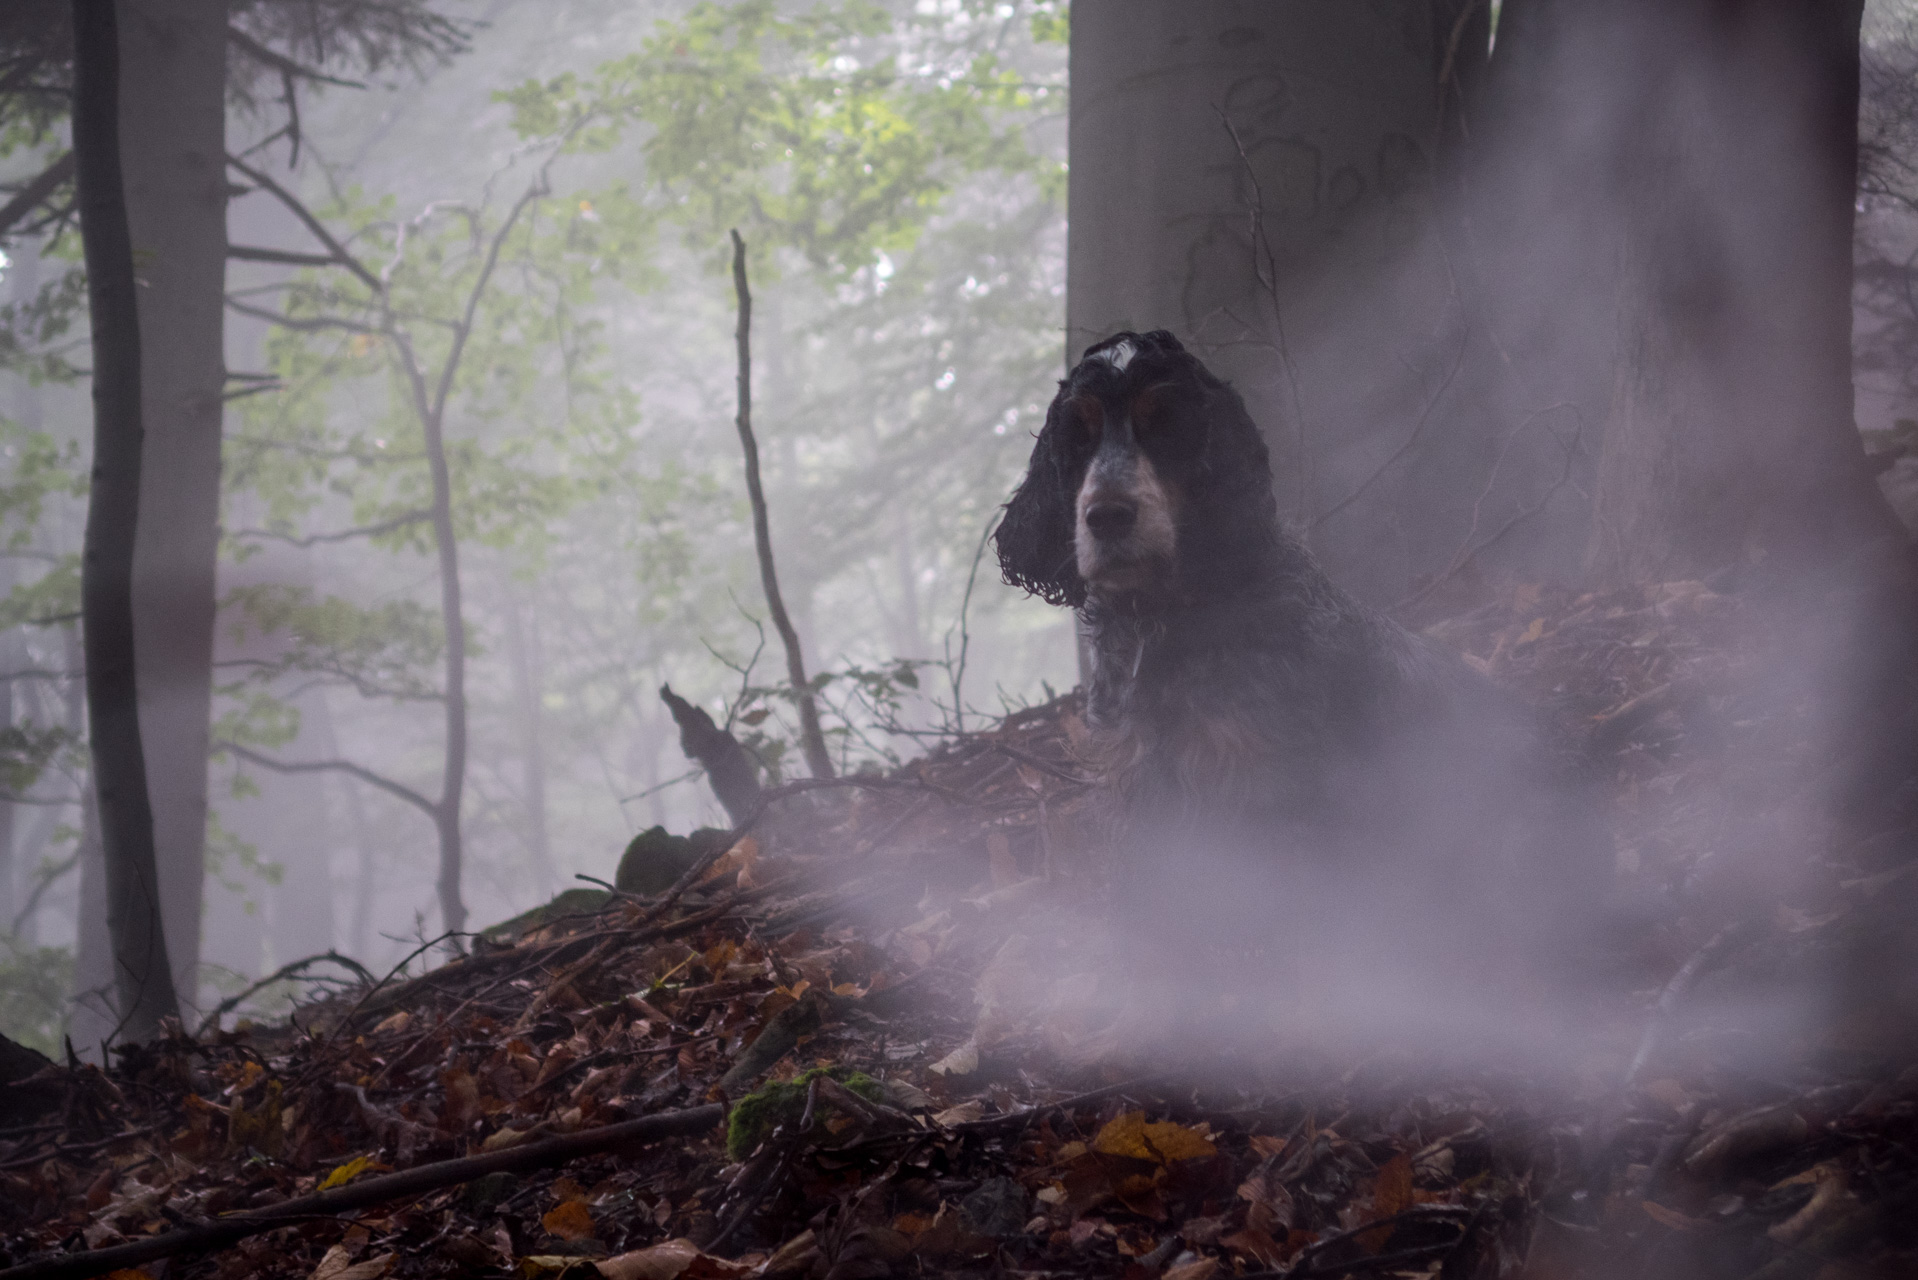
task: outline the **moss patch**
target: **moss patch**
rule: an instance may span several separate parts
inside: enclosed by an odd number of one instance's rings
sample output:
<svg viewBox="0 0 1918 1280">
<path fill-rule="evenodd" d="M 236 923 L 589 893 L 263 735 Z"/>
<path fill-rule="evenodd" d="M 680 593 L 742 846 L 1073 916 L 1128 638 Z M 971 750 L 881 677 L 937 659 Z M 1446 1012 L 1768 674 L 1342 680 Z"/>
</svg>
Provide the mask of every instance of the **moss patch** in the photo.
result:
<svg viewBox="0 0 1918 1280">
<path fill-rule="evenodd" d="M 871 1101 L 883 1102 L 884 1090 L 880 1083 L 864 1073 L 844 1068 L 814 1068 L 786 1082 L 775 1081 L 746 1096 L 733 1106 L 728 1123 L 727 1150 L 729 1157 L 735 1161 L 744 1160 L 778 1125 L 795 1122 L 803 1115 L 808 1086 L 817 1078 L 826 1076 L 840 1083 L 853 1092 Z"/>
</svg>

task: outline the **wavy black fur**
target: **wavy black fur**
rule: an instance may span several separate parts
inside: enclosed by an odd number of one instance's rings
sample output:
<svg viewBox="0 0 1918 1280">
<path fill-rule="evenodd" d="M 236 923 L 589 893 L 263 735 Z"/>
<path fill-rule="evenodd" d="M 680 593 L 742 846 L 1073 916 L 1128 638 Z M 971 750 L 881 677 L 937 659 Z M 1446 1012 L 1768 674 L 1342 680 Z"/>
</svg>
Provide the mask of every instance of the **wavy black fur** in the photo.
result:
<svg viewBox="0 0 1918 1280">
<path fill-rule="evenodd" d="M 1358 602 L 1334 584 L 1279 517 L 1266 445 L 1239 395 L 1165 331 L 1118 334 L 1096 345 L 1062 382 L 995 539 L 1004 578 L 1049 602 L 1078 609 L 1092 657 L 1088 715 L 1114 807 L 1132 833 L 1119 847 L 1135 864 L 1122 874 L 1174 896 L 1185 891 L 1193 857 L 1167 855 L 1167 849 L 1236 850 L 1293 867 L 1368 864 L 1377 877 L 1365 891 L 1463 902 L 1474 895 L 1510 896 L 1521 914 L 1525 903 L 1593 892 L 1603 855 L 1589 838 L 1577 855 L 1556 834 L 1511 840 L 1512 815 L 1524 813 L 1556 825 L 1558 789 L 1534 732 L 1531 713 L 1452 653 Z M 1073 419 L 1075 398 L 1094 397 L 1116 414 L 1148 388 L 1168 385 L 1175 410 L 1139 448 L 1176 499 L 1176 552 L 1162 590 L 1105 598 L 1082 581 L 1075 559 L 1075 502 L 1094 451 Z M 1126 342 L 1136 349 L 1128 363 L 1101 356 Z"/>
</svg>

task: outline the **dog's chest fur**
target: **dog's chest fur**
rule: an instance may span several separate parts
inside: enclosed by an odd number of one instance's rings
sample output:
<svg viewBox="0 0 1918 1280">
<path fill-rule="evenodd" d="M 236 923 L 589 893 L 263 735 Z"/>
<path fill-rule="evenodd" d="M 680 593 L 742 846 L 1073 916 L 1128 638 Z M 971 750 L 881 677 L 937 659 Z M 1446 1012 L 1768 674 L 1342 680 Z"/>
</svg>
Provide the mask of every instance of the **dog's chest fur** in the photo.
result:
<svg viewBox="0 0 1918 1280">
<path fill-rule="evenodd" d="M 1443 658 L 1398 628 L 1359 609 L 1322 582 L 1301 581 L 1288 588 L 1196 603 L 1187 608 L 1139 615 L 1091 604 L 1086 615 L 1094 662 L 1088 707 L 1098 765 L 1115 796 L 1131 811 L 1217 824 L 1338 825 L 1367 804 L 1353 787 L 1392 790 L 1389 763 L 1427 729 L 1445 722 L 1453 676 Z"/>
</svg>

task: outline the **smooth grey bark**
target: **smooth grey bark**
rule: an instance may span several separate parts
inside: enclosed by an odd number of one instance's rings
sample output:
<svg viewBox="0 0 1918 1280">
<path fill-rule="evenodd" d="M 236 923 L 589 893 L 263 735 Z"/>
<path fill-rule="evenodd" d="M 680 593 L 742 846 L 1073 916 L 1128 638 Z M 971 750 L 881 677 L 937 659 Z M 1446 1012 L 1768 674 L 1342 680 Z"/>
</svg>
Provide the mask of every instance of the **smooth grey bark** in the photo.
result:
<svg viewBox="0 0 1918 1280">
<path fill-rule="evenodd" d="M 1853 217 L 1857 177 L 1858 42 L 1863 0 L 1750 0 L 1733 6 L 1697 0 L 1624 0 L 1584 11 L 1583 54 L 1633 68 L 1635 93 L 1620 103 L 1608 177 L 1621 196 L 1614 396 L 1598 472 L 1587 568 L 1600 583 L 1698 578 L 1734 564 L 1791 572 L 1835 564 L 1872 542 L 1901 540 L 1901 529 L 1868 471 L 1854 422 L 1851 354 Z"/>
<path fill-rule="evenodd" d="M 81 590 L 91 755 L 100 822 L 117 1009 L 125 1035 L 142 1042 L 160 1034 L 162 1020 L 179 1016 L 162 915 L 135 671 L 134 562 L 142 483 L 142 347 L 135 292 L 134 258 L 120 173 L 119 44 L 114 0 L 74 0 L 74 81 L 72 117 L 79 209 L 88 281 L 93 376 L 94 428 L 92 475 L 84 543 Z"/>
<path fill-rule="evenodd" d="M 136 644 L 161 899 L 175 983 L 188 1002 L 196 992 L 204 866 L 222 419 L 226 183 L 224 138 L 227 41 L 225 7 L 196 0 L 122 0 L 121 135 L 125 153 L 128 218 L 141 278 L 142 403 L 147 434 L 135 568 Z"/>
<path fill-rule="evenodd" d="M 1405 372 L 1427 352 L 1452 287 L 1440 255 L 1430 251 L 1433 150 L 1440 136 L 1439 75 L 1452 25 L 1424 0 L 1359 3 L 1103 0 L 1072 12 L 1066 362 L 1114 330 L 1167 328 L 1242 392 L 1272 446 L 1281 509 L 1303 529 L 1351 488 L 1386 440 L 1405 432 L 1429 388 L 1430 374 Z M 1379 596 L 1401 586 L 1413 567 L 1357 551 L 1358 521 L 1327 530 L 1355 542 L 1351 560 Z M 1409 543 L 1437 544 L 1416 510 L 1383 491 L 1371 502 L 1396 509 Z"/>
</svg>

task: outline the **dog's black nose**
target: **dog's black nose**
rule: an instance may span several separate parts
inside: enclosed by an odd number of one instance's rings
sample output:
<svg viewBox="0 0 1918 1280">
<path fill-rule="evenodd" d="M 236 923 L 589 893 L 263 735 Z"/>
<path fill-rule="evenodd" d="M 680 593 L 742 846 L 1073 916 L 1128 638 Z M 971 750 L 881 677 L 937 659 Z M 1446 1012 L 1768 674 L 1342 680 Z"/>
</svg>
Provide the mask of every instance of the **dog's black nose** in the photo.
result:
<svg viewBox="0 0 1918 1280">
<path fill-rule="evenodd" d="M 1095 537 L 1102 540 L 1116 539 L 1124 536 L 1133 529 L 1137 518 L 1137 510 L 1132 504 L 1118 501 L 1102 501 L 1088 507 L 1084 517 L 1088 528 Z"/>
</svg>

